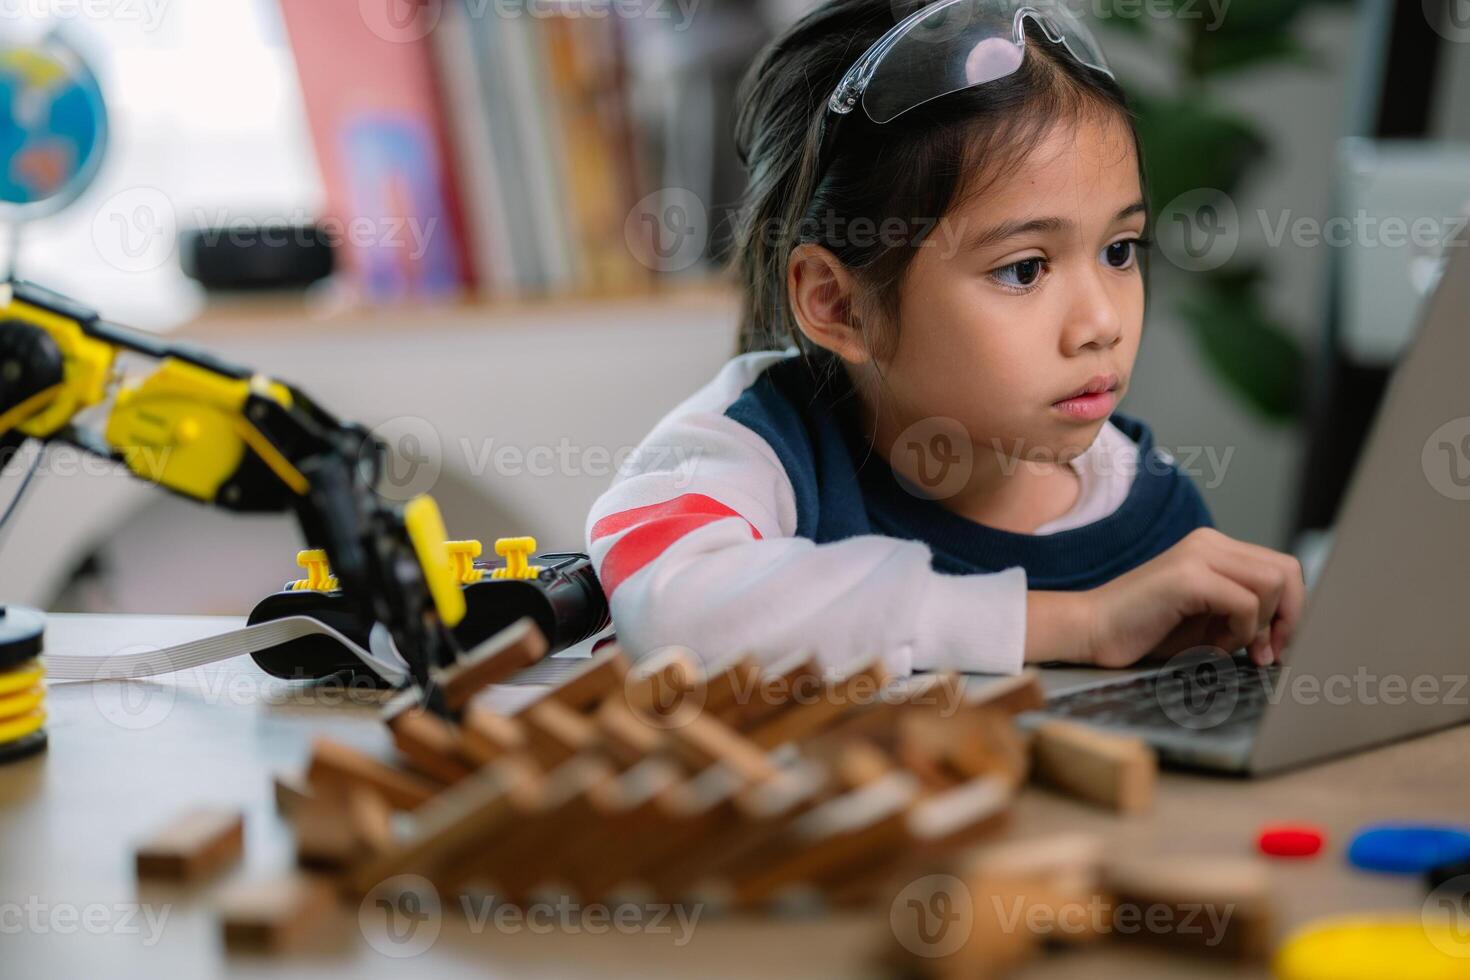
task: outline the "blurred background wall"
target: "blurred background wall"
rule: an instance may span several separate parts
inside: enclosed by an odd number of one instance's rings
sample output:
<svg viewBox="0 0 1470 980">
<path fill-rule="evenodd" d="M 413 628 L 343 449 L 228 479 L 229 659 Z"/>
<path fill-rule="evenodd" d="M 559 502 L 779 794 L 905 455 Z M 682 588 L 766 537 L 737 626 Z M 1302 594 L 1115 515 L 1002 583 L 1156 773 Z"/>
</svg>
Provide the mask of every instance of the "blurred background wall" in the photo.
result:
<svg viewBox="0 0 1470 980">
<path fill-rule="evenodd" d="M 543 548 L 580 549 L 586 508 L 611 477 L 612 460 L 732 354 L 737 305 L 718 269 L 743 180 L 731 138 L 735 84 L 759 46 L 813 3 L 796 0 L 648 0 L 637 17 L 533 16 L 497 0 L 119 0 L 89 8 L 38 1 L 0 16 L 0 26 L 21 39 L 58 25 L 95 66 L 110 103 L 113 145 L 96 182 L 70 210 L 25 228 L 13 258 L 20 275 L 72 295 L 122 322 L 185 336 L 303 387 L 332 409 L 379 427 L 394 448 L 419 463 L 401 490 L 434 490 L 456 536 L 536 535 Z M 1161 233 L 1142 353 L 1125 410 L 1149 420 L 1161 445 L 1197 460 L 1193 474 L 1226 533 L 1280 548 L 1304 546 L 1303 484 L 1323 422 L 1323 366 L 1340 358 L 1344 254 L 1381 246 L 1360 236 L 1340 247 L 1271 237 L 1270 229 L 1302 218 L 1320 225 L 1361 205 L 1344 174 L 1345 138 L 1376 138 L 1382 100 L 1411 98 L 1384 73 L 1394 36 L 1433 46 L 1435 57 L 1406 174 L 1432 149 L 1435 195 L 1403 202 L 1389 173 L 1383 206 L 1452 219 L 1470 196 L 1470 30 L 1449 19 L 1450 4 L 1234 0 L 1215 29 L 1163 15 L 1132 24 L 1111 3 L 1095 0 L 1099 34 L 1124 83 L 1138 88 L 1160 156 L 1179 163 L 1169 196 L 1152 202 L 1161 219 L 1229 202 L 1228 259 L 1198 269 Z M 240 613 L 295 574 L 296 532 L 287 519 L 224 517 L 107 472 L 47 464 L 0 544 L 0 596 L 57 609 Z M 332 275 L 273 288 L 267 273 L 241 258 L 245 282 L 199 267 L 200 245 L 285 228 L 310 256 L 330 237 Z M 1407 335 L 1422 290 L 1394 279 L 1384 337 Z M 1193 96 L 1222 120 L 1222 132 L 1171 130 L 1170 104 Z M 1217 138 L 1249 150 L 1228 174 L 1188 168 L 1220 155 Z M 1377 373 L 1391 369 L 1391 344 L 1362 361 Z"/>
</svg>

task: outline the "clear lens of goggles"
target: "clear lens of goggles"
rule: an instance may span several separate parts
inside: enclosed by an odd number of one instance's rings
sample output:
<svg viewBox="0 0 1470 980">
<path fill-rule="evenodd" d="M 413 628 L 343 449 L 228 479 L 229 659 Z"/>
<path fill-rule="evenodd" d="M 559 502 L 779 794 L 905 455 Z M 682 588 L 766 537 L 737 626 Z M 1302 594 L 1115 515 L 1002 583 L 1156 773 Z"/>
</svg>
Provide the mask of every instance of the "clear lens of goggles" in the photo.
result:
<svg viewBox="0 0 1470 980">
<path fill-rule="evenodd" d="M 880 125 L 915 107 L 948 94 L 1004 77 L 1019 69 L 1025 49 L 1024 21 L 1031 18 L 1052 42 L 1061 43 L 1083 64 L 1113 76 L 1092 34 L 1059 0 L 940 0 L 909 15 L 878 41 L 854 64 L 833 93 L 828 104 L 833 113 L 848 114 L 860 103 L 870 120 Z"/>
</svg>

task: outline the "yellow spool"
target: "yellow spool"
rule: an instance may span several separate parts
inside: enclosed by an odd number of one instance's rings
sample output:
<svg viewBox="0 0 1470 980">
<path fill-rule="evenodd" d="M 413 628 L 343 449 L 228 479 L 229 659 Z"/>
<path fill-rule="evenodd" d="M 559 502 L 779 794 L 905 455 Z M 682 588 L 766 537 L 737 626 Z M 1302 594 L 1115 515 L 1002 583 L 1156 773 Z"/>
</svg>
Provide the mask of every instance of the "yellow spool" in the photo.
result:
<svg viewBox="0 0 1470 980">
<path fill-rule="evenodd" d="M 10 694 L 30 687 L 35 684 L 40 683 L 44 676 L 44 670 L 37 659 L 33 659 L 22 664 L 10 672 L 0 673 L 0 696 Z"/>
<path fill-rule="evenodd" d="M 46 716 L 44 710 L 36 710 L 17 718 L 0 721 L 0 745 L 22 738 L 39 730 L 44 723 Z"/>
<path fill-rule="evenodd" d="M 38 684 L 19 692 L 0 697 L 0 723 L 28 713 L 41 707 L 44 700 L 44 688 Z"/>
</svg>

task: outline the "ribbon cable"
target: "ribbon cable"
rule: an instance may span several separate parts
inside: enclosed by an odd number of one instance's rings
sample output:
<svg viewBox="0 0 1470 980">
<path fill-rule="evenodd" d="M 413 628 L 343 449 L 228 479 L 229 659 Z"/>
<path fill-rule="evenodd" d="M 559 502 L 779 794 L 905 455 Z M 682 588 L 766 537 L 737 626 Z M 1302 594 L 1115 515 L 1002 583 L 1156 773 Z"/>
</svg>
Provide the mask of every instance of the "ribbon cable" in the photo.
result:
<svg viewBox="0 0 1470 980">
<path fill-rule="evenodd" d="M 367 650 L 339 631 L 309 616 L 289 616 L 164 648 L 137 654 L 91 655 L 42 652 L 41 659 L 47 679 L 59 681 L 97 681 L 149 677 L 187 670 L 266 650 L 292 640 L 312 636 L 326 636 L 339 643 L 362 661 L 364 665 L 388 683 L 400 687 L 410 682 L 409 670 L 385 626 L 377 622 L 373 625 Z M 588 661 L 587 655 L 552 655 L 520 671 L 504 683 L 515 685 L 559 683 L 582 669 Z M 495 644 L 496 636 L 484 640 L 464 658 L 473 659 L 476 653 Z"/>
<path fill-rule="evenodd" d="M 293 640 L 315 635 L 327 636 L 341 644 L 361 660 L 371 670 L 390 683 L 401 684 L 409 677 L 406 667 L 382 624 L 374 624 L 371 649 L 365 649 L 337 630 L 311 617 L 290 616 L 143 653 L 100 656 L 43 652 L 41 658 L 48 679 L 87 681 L 148 677 L 186 670 L 266 650 Z"/>
</svg>

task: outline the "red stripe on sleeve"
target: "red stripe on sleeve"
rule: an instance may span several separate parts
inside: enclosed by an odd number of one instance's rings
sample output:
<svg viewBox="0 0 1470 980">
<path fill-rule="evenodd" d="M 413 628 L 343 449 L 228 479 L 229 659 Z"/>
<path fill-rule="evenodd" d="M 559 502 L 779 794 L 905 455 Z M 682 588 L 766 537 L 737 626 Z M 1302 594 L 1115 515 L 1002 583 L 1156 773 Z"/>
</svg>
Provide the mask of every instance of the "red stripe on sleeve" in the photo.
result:
<svg viewBox="0 0 1470 980">
<path fill-rule="evenodd" d="M 679 538 L 712 522 L 731 517 L 745 519 L 754 538 L 758 540 L 762 537 L 758 530 L 740 514 L 717 500 L 701 494 L 685 494 L 670 500 L 608 515 L 595 523 L 590 533 L 591 541 L 627 529 L 627 531 L 608 551 L 599 570 L 599 578 L 609 597 L 622 582 L 652 561 Z"/>
</svg>

